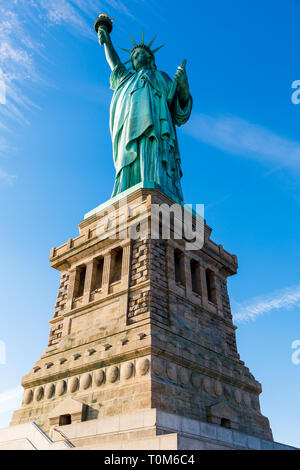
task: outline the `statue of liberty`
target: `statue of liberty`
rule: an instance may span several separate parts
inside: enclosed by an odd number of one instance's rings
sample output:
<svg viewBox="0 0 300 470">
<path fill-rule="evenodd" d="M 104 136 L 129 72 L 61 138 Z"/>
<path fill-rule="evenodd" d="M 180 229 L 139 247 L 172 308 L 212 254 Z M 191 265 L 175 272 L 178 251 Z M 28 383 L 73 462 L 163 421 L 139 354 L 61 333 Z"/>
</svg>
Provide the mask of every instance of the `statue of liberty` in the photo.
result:
<svg viewBox="0 0 300 470">
<path fill-rule="evenodd" d="M 149 183 L 157 185 L 176 202 L 183 203 L 183 197 L 180 180 L 182 176 L 180 156 L 175 125 L 180 126 L 187 122 L 190 116 L 192 108 L 192 98 L 189 92 L 189 86 L 184 64 L 178 68 L 173 82 L 167 74 L 156 69 L 154 53 L 159 49 L 150 50 L 155 38 L 147 46 L 144 41 L 144 33 L 140 45 L 131 38 L 133 45 L 132 50 L 123 49 L 130 54 L 130 60 L 123 65 L 112 43 L 110 35 L 112 28 L 111 20 L 105 15 L 100 15 L 95 24 L 95 28 L 98 34 L 100 44 L 104 46 L 106 58 L 111 69 L 110 85 L 114 92 L 112 99 L 110 111 L 110 128 L 113 146 L 113 155 L 116 172 L 115 182 L 112 197 L 139 183 Z M 127 69 L 125 64 L 130 62 L 133 70 Z"/>
</svg>

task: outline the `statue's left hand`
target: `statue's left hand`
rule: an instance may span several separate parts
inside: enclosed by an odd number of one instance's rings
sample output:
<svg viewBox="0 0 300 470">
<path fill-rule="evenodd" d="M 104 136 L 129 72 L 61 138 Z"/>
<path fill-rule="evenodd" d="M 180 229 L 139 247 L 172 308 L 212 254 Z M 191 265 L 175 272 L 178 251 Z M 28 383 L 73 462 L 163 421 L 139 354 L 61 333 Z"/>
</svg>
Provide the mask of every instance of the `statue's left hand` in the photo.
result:
<svg viewBox="0 0 300 470">
<path fill-rule="evenodd" d="M 178 84 L 181 89 L 181 90 L 185 95 L 189 93 L 189 86 L 186 72 L 185 68 L 184 68 L 180 66 L 177 70 L 174 78 L 175 80 Z"/>
</svg>

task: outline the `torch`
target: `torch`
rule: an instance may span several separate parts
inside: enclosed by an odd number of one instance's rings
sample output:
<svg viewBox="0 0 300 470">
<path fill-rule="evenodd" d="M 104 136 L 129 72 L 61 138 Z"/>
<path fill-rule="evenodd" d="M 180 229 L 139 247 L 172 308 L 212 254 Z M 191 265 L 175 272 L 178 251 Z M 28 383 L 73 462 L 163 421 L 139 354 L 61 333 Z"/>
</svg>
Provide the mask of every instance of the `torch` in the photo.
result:
<svg viewBox="0 0 300 470">
<path fill-rule="evenodd" d="M 103 29 L 104 30 L 109 34 L 112 32 L 113 27 L 112 22 L 115 21 L 107 16 L 109 15 L 104 14 L 100 14 L 97 18 L 94 24 L 94 27 L 97 34 L 98 34 L 99 28 Z"/>
</svg>

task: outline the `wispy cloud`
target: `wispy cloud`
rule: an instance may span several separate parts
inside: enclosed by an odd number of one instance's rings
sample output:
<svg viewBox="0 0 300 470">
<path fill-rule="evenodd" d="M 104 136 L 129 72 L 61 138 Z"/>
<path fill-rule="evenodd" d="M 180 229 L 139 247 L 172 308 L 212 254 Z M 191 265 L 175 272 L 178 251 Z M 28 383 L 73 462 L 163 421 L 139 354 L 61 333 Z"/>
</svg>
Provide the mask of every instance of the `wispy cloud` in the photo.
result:
<svg viewBox="0 0 300 470">
<path fill-rule="evenodd" d="M 266 313 L 268 313 L 274 310 L 283 310 L 281 309 L 289 310 L 297 306 L 300 306 L 300 284 L 279 290 L 272 293 L 257 297 L 243 303 L 239 303 L 233 302 L 232 309 L 233 307 L 233 319 L 239 323 L 256 320 L 260 316 Z"/>
<path fill-rule="evenodd" d="M 92 26 L 94 18 L 101 11 L 116 11 L 120 14 L 132 17 L 129 7 L 125 2 L 113 0 L 50 0 L 14 0 L 10 2 L 0 0 L 0 82 L 1 87 L 0 120 L 0 129 L 3 135 L 10 130 L 13 121 L 26 126 L 30 120 L 30 112 L 38 107 L 36 103 L 29 98 L 29 91 L 47 80 L 38 73 L 39 60 L 48 60 L 46 44 L 55 29 L 63 26 L 71 33 L 79 36 L 95 40 L 95 36 Z M 11 146 L 7 143 L 7 139 L 1 136 L 0 147 L 0 154 L 9 155 Z M 14 178 L 0 169 L 0 182 L 12 182 Z M 5 104 L 3 98 L 5 92 Z"/>
<path fill-rule="evenodd" d="M 20 89 L 20 84 L 29 79 L 33 80 L 37 77 L 30 49 L 29 35 L 24 30 L 21 19 L 12 9 L 1 7 L 0 12 L 0 75 L 5 94 L 5 103 L 0 106 L 0 118 L 3 125 L 5 118 L 14 119 L 20 121 L 24 121 L 23 110 L 28 106 L 29 101 Z M 18 39 L 23 37 L 24 43 Z"/>
<path fill-rule="evenodd" d="M 221 198 L 213 202 L 206 205 L 205 206 L 205 210 L 211 209 L 212 208 L 216 206 L 221 204 L 231 198 L 231 194 L 227 194 L 229 195 L 225 195 Z"/>
<path fill-rule="evenodd" d="M 11 389 L 4 392 L 0 394 L 0 414 L 9 412 L 19 407 L 20 405 L 21 400 L 23 392 L 23 388 L 20 386 L 13 389 Z"/>
<path fill-rule="evenodd" d="M 185 126 L 184 131 L 191 135 L 200 141 L 218 148 L 226 152 L 258 160 L 262 162 L 282 167 L 287 167 L 293 170 L 300 170 L 300 142 L 295 141 L 282 137 L 263 127 L 253 124 L 234 116 L 225 116 L 217 117 L 198 113 L 193 116 L 189 124 Z"/>
<path fill-rule="evenodd" d="M 106 0 L 106 3 L 111 7 L 118 11 L 127 15 L 127 16 L 134 17 L 134 16 L 129 9 L 124 3 L 117 0 Z"/>
<path fill-rule="evenodd" d="M 7 184 L 12 185 L 15 181 L 17 176 L 11 175 L 0 169 L 0 182 L 3 182 Z"/>
<path fill-rule="evenodd" d="M 91 28 L 83 14 L 88 14 L 88 5 L 92 3 L 88 0 L 75 0 L 71 1 L 67 0 L 48 0 L 31 0 L 30 4 L 32 9 L 35 9 L 35 13 L 38 13 L 38 18 L 41 28 L 44 22 L 49 26 L 57 26 L 62 25 L 70 30 L 71 29 L 83 35 L 92 37 L 91 34 Z M 23 4 L 29 0 L 20 0 Z M 95 7 L 95 3 L 91 11 L 93 11 Z"/>
<path fill-rule="evenodd" d="M 91 29 L 88 25 L 80 10 L 73 5 L 71 1 L 63 0 L 54 0 L 50 2 L 45 0 L 16 0 L 1 7 L 1 0 L 0 1 L 0 77 L 5 86 L 6 103 L 0 106 L 0 118 L 2 123 L 9 118 L 24 124 L 28 123 L 28 111 L 36 107 L 35 103 L 28 98 L 28 90 L 32 84 L 41 83 L 44 79 L 37 70 L 38 59 L 47 59 L 45 43 L 51 32 L 51 26 L 54 28 L 62 25 L 74 33 L 75 31 L 81 35 L 89 35 Z"/>
</svg>

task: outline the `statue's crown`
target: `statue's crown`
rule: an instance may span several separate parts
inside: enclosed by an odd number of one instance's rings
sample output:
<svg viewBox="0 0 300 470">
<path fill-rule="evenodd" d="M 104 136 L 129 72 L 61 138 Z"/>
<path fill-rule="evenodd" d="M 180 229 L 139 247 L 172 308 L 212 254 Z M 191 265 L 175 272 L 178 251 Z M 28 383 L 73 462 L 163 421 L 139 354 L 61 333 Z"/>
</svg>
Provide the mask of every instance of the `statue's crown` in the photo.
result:
<svg viewBox="0 0 300 470">
<path fill-rule="evenodd" d="M 130 62 L 131 62 L 131 57 L 134 51 L 139 48 L 143 48 L 146 50 L 154 57 L 154 55 L 157 51 L 163 47 L 165 46 L 163 45 L 162 45 L 153 50 L 151 50 L 151 47 L 156 38 L 156 34 L 154 37 L 151 42 L 147 45 L 145 44 L 144 39 L 144 30 L 142 34 L 142 39 L 140 44 L 136 43 L 134 39 L 129 35 L 130 38 L 133 43 L 134 47 L 131 50 L 127 49 L 121 48 L 122 50 L 129 53 L 130 55 L 130 60 L 124 63 L 126 64 Z"/>
<path fill-rule="evenodd" d="M 151 55 L 154 55 L 154 51 L 151 50 L 150 47 L 144 44 L 138 44 L 134 46 L 130 53 L 132 55 L 135 50 L 139 48 L 143 48 L 148 51 Z"/>
</svg>

